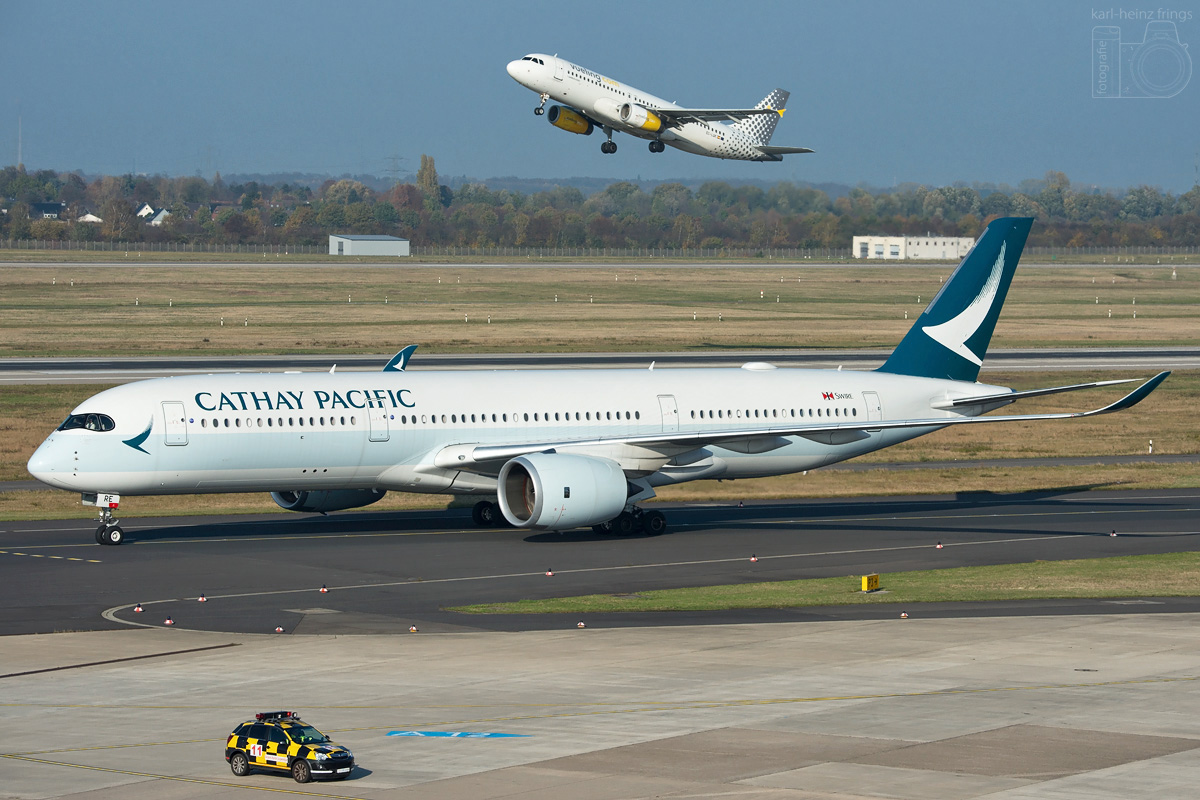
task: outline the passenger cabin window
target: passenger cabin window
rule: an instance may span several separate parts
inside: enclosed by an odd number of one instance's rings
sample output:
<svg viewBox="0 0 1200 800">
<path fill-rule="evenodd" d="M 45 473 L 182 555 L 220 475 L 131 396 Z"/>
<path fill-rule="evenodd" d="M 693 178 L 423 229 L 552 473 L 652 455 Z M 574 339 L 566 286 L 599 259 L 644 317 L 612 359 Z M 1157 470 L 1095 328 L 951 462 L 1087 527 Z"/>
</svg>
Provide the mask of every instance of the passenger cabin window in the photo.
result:
<svg viewBox="0 0 1200 800">
<path fill-rule="evenodd" d="M 68 416 L 64 422 L 58 427 L 59 431 L 80 429 L 103 432 L 115 430 L 115 423 L 111 417 L 101 414 L 90 413 L 88 414 L 75 414 Z"/>
</svg>

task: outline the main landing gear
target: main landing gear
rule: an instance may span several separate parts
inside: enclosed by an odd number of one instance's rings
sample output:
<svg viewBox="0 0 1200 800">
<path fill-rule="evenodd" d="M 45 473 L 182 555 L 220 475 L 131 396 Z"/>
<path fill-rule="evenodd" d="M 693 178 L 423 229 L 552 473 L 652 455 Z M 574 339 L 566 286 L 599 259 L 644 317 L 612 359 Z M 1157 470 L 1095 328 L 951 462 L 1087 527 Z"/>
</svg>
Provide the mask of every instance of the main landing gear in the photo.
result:
<svg viewBox="0 0 1200 800">
<path fill-rule="evenodd" d="M 667 524 L 665 515 L 658 511 L 645 511 L 634 506 L 630 511 L 624 511 L 613 520 L 595 525 L 592 528 L 595 533 L 602 535 L 613 535 L 628 536 L 640 532 L 653 536 L 661 535 L 666 532 Z"/>
<path fill-rule="evenodd" d="M 121 545 L 124 541 L 124 532 L 119 526 L 119 521 L 114 519 L 111 508 L 101 508 L 99 518 L 100 524 L 95 533 L 96 543 L 103 545 Z"/>
<path fill-rule="evenodd" d="M 665 144 L 660 140 L 651 140 L 649 143 L 649 151 L 652 153 L 660 153 L 665 151 Z"/>
<path fill-rule="evenodd" d="M 537 116 L 542 116 L 545 112 L 544 107 L 550 96 L 546 93 L 540 93 L 540 103 L 534 110 L 534 114 Z"/>
<path fill-rule="evenodd" d="M 617 149 L 616 143 L 612 141 L 613 130 L 611 127 L 605 126 L 603 130 L 608 140 L 601 144 L 601 152 L 605 154 L 612 154 L 616 153 Z"/>
<path fill-rule="evenodd" d="M 507 526 L 507 521 L 504 517 L 497 503 L 484 500 L 476 503 L 472 510 L 472 519 L 475 525 L 479 527 L 488 527 Z"/>
</svg>

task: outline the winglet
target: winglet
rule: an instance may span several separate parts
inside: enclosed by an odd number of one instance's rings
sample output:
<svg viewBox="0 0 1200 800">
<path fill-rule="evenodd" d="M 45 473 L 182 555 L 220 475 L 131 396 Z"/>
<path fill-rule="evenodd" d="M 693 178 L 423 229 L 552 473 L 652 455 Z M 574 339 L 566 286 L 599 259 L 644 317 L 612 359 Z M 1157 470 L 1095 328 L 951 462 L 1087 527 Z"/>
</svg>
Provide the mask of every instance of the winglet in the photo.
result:
<svg viewBox="0 0 1200 800">
<path fill-rule="evenodd" d="M 406 366 L 412 355 L 418 347 L 415 343 L 404 348 L 400 351 L 383 367 L 383 371 L 405 371 Z"/>
<path fill-rule="evenodd" d="M 1127 409 L 1139 403 L 1158 387 L 1172 372 L 1165 371 L 1158 374 L 1124 397 L 1110 405 L 1092 412 L 1091 415 L 1109 413 Z"/>
</svg>

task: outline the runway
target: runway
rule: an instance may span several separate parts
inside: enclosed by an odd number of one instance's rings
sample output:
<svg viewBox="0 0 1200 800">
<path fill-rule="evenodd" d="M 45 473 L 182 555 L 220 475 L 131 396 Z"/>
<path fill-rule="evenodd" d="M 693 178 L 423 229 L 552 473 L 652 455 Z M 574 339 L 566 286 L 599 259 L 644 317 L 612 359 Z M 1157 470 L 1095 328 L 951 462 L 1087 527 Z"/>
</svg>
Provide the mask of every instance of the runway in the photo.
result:
<svg viewBox="0 0 1200 800">
<path fill-rule="evenodd" d="M 393 354 L 355 355 L 283 355 L 80 358 L 0 358 L 0 384 L 122 383 L 134 380 L 177 375 L 232 372 L 327 371 L 335 363 L 339 371 L 379 371 Z M 884 362 L 891 350 L 795 350 L 616 353 L 452 354 L 424 354 L 418 350 L 409 366 L 410 370 L 617 368 L 647 368 L 653 362 L 657 368 L 706 367 L 736 367 L 751 361 L 764 361 L 783 367 L 822 369 L 874 369 Z M 1003 349 L 989 351 L 983 371 L 1113 370 L 1143 370 L 1149 373 L 1167 370 L 1200 368 L 1200 348 L 1192 347 Z"/>
<path fill-rule="evenodd" d="M 424 632 L 561 629 L 578 621 L 553 615 L 467 615 L 445 609 L 464 604 L 595 593 L 634 593 L 650 589 L 890 572 L 958 566 L 1196 550 L 1200 543 L 1200 491 L 1074 492 L 751 503 L 742 508 L 723 504 L 661 505 L 672 525 L 663 537 L 602 537 L 583 530 L 559 534 L 471 527 L 468 512 L 344 513 L 321 518 L 294 515 L 126 520 L 127 545 L 98 547 L 88 521 L 6 522 L 0 532 L 0 581 L 5 587 L 0 634 L 163 626 L 168 615 L 177 628 L 242 633 L 353 633 L 362 634 L 404 632 L 414 625 Z M 895 606 L 705 613 L 607 614 L 587 617 L 587 625 L 603 627 L 876 618 L 895 616 Z M 1200 600 L 1188 598 L 1119 605 L 1097 601 L 949 605 L 922 610 L 926 616 L 950 616 L 1200 610 Z"/>
</svg>

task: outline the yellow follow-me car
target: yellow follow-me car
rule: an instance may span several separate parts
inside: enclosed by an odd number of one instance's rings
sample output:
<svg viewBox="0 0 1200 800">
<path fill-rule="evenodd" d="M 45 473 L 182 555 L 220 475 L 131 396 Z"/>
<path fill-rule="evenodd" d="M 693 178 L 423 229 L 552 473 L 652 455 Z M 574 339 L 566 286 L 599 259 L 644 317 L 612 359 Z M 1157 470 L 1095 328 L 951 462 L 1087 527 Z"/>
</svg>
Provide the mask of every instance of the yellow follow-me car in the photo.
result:
<svg viewBox="0 0 1200 800">
<path fill-rule="evenodd" d="M 290 773 L 298 783 L 306 783 L 313 779 L 344 779 L 350 775 L 354 766 L 353 754 L 350 750 L 333 742 L 318 730 L 302 721 L 295 712 L 287 711 L 257 713 L 254 719 L 240 724 L 230 735 L 226 743 L 225 757 L 234 775 L 244 776 L 254 769 L 266 769 L 272 771 Z"/>
</svg>

